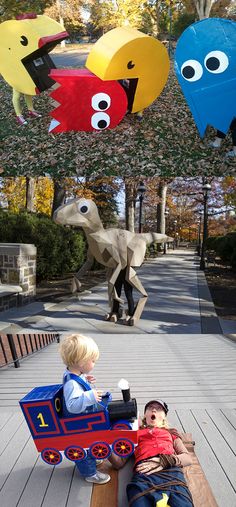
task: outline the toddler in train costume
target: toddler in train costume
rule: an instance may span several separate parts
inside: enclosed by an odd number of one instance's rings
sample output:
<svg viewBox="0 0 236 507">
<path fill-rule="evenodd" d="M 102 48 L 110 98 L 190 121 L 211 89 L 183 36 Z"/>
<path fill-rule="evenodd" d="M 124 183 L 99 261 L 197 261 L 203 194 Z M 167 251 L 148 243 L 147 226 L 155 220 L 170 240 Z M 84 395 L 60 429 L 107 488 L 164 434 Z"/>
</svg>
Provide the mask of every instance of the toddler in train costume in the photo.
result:
<svg viewBox="0 0 236 507">
<path fill-rule="evenodd" d="M 93 339 L 79 334 L 72 334 L 64 339 L 60 346 L 60 353 L 63 361 L 67 368 L 63 376 L 63 417 L 69 417 L 83 413 L 94 411 L 93 409 L 98 410 L 97 403 L 102 401 L 102 391 L 91 387 L 96 380 L 93 375 L 89 375 L 99 357 L 99 350 L 97 345 Z M 82 477 L 88 482 L 99 484 L 107 483 L 110 479 L 109 475 L 98 471 L 96 468 L 96 460 L 88 455 L 84 460 L 76 461 L 76 465 Z"/>
</svg>

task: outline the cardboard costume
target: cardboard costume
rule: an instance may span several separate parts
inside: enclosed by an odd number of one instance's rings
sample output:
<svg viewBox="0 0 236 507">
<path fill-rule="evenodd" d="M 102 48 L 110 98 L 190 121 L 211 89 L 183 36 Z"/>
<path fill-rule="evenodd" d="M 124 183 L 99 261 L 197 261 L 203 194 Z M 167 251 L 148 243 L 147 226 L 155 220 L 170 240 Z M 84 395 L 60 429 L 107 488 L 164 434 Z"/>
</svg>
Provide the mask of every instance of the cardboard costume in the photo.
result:
<svg viewBox="0 0 236 507">
<path fill-rule="evenodd" d="M 60 24 L 52 19 L 44 15 L 28 14 L 20 16 L 20 19 L 9 20 L 0 24 L 0 36 L 1 40 L 0 51 L 0 72 L 5 80 L 12 87 L 15 93 L 13 102 L 17 116 L 21 113 L 20 102 L 20 94 L 31 97 L 49 88 L 55 83 L 49 75 L 50 69 L 55 66 L 48 54 L 58 43 L 66 38 L 68 34 Z"/>
<path fill-rule="evenodd" d="M 137 234 L 126 230 L 114 228 L 104 229 L 103 225 L 99 216 L 96 204 L 90 199 L 79 198 L 72 200 L 58 208 L 55 212 L 53 218 L 56 223 L 64 225 L 72 225 L 82 227 L 85 233 L 88 244 L 90 256 L 92 255 L 97 261 L 108 268 L 108 289 L 109 301 L 112 309 L 114 300 L 122 302 L 117 294 L 115 286 L 118 277 L 121 271 L 125 269 L 125 278 L 141 295 L 129 324 L 133 325 L 140 317 L 147 300 L 147 294 L 133 267 L 139 267 L 143 263 L 147 244 L 154 242 L 162 243 L 173 240 L 164 234 L 150 233 Z M 112 320 L 112 314 L 109 314 L 108 320 Z"/>
<path fill-rule="evenodd" d="M 235 98 L 236 76 L 235 72 L 236 64 L 236 22 L 219 18 L 210 18 L 199 21 L 188 27 L 183 33 L 179 39 L 177 44 L 175 56 L 175 70 L 181 87 L 193 116 L 201 137 L 203 137 L 206 129 L 208 125 L 212 126 L 226 134 L 232 121 L 236 116 L 236 103 Z"/>
<path fill-rule="evenodd" d="M 128 96 L 128 110 L 133 113 L 140 111 L 149 106 L 161 93 L 167 81 L 169 70 L 169 59 L 167 51 L 165 47 L 160 41 L 137 30 L 129 27 L 119 27 L 108 32 L 99 39 L 94 45 L 88 56 L 86 63 L 86 67 L 92 72 L 105 81 L 110 80 L 118 80 L 125 81 L 124 85 Z"/>
</svg>

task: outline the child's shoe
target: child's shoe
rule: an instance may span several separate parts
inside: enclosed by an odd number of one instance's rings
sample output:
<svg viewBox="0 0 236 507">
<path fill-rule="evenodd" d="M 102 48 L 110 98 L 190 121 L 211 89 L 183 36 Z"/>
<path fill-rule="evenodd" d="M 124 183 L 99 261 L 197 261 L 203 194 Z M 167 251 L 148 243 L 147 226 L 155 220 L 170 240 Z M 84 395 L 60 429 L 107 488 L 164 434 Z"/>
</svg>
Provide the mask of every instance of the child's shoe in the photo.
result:
<svg viewBox="0 0 236 507">
<path fill-rule="evenodd" d="M 42 116 L 41 114 L 33 110 L 29 110 L 28 112 L 28 116 L 35 118 L 41 118 Z"/>
<path fill-rule="evenodd" d="M 95 474 L 91 476 L 85 478 L 86 481 L 89 482 L 97 484 L 104 484 L 110 481 L 110 476 L 111 475 L 100 472 L 97 470 Z"/>
<path fill-rule="evenodd" d="M 232 157 L 230 158 L 235 157 L 236 157 L 236 149 L 235 151 L 234 149 L 226 153 L 226 157 Z"/>
<path fill-rule="evenodd" d="M 27 125 L 28 123 L 22 115 L 20 115 L 16 116 L 16 118 L 17 122 L 21 125 Z"/>
<path fill-rule="evenodd" d="M 215 148 L 220 148 L 221 146 L 222 139 L 217 137 L 216 137 L 214 141 L 209 142 L 209 146 Z"/>
</svg>

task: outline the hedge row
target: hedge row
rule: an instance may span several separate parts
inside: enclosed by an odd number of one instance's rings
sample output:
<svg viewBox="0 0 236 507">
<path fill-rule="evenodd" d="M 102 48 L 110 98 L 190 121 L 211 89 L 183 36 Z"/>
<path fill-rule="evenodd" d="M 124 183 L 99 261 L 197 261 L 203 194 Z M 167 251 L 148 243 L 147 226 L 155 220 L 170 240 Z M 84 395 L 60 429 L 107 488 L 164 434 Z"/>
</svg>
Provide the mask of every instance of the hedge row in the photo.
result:
<svg viewBox="0 0 236 507">
<path fill-rule="evenodd" d="M 48 217 L 44 215 L 40 215 L 24 212 L 17 214 L 1 210 L 0 213 L 0 242 L 7 243 L 23 243 L 34 244 L 37 248 L 37 281 L 65 274 L 65 273 L 78 270 L 83 263 L 85 258 L 85 241 L 82 234 L 71 229 L 59 225 L 55 223 Z"/>
<path fill-rule="evenodd" d="M 207 248 L 215 251 L 218 256 L 223 260 L 221 261 L 229 262 L 233 269 L 236 269 L 236 232 L 232 232 L 224 236 L 209 237 L 207 240 Z"/>
</svg>

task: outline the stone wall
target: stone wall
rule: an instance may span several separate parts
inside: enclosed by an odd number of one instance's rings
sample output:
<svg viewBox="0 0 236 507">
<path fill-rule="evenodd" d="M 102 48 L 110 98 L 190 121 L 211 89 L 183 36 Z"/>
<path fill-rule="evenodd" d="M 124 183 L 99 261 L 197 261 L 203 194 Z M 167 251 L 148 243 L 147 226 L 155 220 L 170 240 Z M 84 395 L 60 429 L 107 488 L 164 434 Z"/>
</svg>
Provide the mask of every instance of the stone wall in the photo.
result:
<svg viewBox="0 0 236 507">
<path fill-rule="evenodd" d="M 30 303 L 36 294 L 36 258 L 37 250 L 35 246 L 31 244 L 3 243 L 0 243 L 0 276 L 2 284 L 11 284 L 20 286 L 22 288 L 22 292 L 18 296 L 12 295 L 2 297 L 3 301 L 0 302 L 0 308 L 3 304 L 4 308 L 17 305 L 15 303 L 22 304 Z"/>
</svg>

